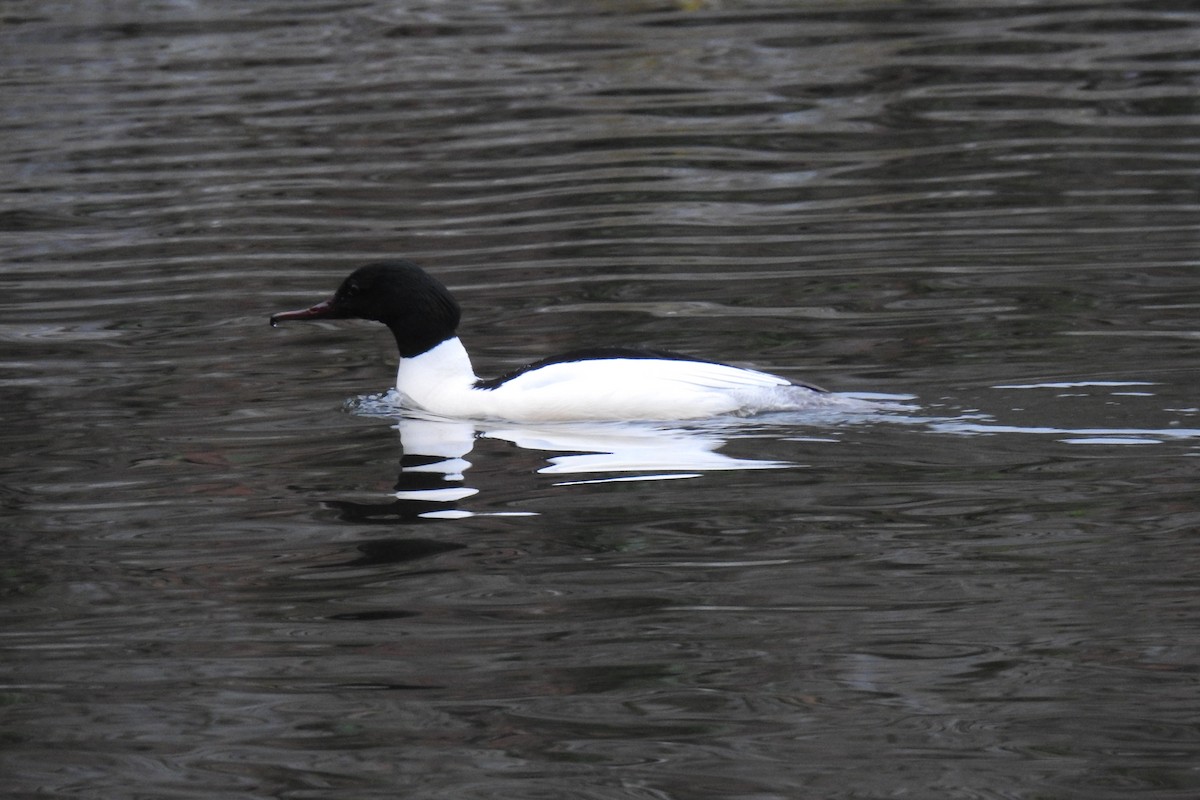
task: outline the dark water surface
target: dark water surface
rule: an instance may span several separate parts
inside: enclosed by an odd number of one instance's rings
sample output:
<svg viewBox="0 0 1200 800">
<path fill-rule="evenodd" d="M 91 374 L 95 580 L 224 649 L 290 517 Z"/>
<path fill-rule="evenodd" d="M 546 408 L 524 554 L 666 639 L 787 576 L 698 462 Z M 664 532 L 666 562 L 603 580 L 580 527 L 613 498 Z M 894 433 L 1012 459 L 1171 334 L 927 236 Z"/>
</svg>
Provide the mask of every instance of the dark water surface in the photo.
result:
<svg viewBox="0 0 1200 800">
<path fill-rule="evenodd" d="M 1194 798 L 1200 795 L 1200 387 L 1196 366 L 1200 334 L 1200 13 L 1193 2 L 521 2 L 9 2 L 1 6 L 0 384 L 3 529 L 0 772 L 11 798 L 837 798 Z M 463 336 L 484 376 L 558 350 L 598 343 L 658 346 L 756 366 L 841 391 L 913 396 L 917 409 L 873 417 L 797 416 L 699 425 L 526 429 L 395 421 L 361 398 L 390 385 L 395 354 L 382 328 L 343 322 L 269 329 L 267 314 L 323 298 L 353 265 L 385 254 L 413 257 L 448 282 L 465 306 Z"/>
</svg>

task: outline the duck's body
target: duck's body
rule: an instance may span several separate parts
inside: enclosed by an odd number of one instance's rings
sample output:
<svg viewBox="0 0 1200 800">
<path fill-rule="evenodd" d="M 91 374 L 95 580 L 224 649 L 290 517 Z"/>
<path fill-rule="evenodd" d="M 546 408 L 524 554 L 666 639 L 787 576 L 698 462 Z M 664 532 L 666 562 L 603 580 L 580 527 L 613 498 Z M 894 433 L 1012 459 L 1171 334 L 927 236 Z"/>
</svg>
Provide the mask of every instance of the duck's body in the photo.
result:
<svg viewBox="0 0 1200 800">
<path fill-rule="evenodd" d="M 568 354 L 520 370 L 504 378 L 484 382 L 475 376 L 463 344 L 455 337 L 416 357 L 401 359 L 395 388 L 417 408 L 451 418 L 498 419 L 519 422 L 591 420 L 657 420 L 690 419 L 822 403 L 829 395 L 813 388 L 795 386 L 779 376 L 720 364 L 634 350 Z"/>
<path fill-rule="evenodd" d="M 594 420 L 677 420 L 778 410 L 798 410 L 838 404 L 837 395 L 770 374 L 665 352 L 617 348 L 569 353 L 540 361 L 495 380 L 479 380 L 456 332 L 460 310 L 447 290 L 417 266 L 403 261 L 371 264 L 352 273 L 331 299 L 306 310 L 276 314 L 271 324 L 290 319 L 361 318 L 383 322 L 393 331 L 401 355 L 395 387 L 409 406 L 448 418 L 530 422 Z"/>
</svg>

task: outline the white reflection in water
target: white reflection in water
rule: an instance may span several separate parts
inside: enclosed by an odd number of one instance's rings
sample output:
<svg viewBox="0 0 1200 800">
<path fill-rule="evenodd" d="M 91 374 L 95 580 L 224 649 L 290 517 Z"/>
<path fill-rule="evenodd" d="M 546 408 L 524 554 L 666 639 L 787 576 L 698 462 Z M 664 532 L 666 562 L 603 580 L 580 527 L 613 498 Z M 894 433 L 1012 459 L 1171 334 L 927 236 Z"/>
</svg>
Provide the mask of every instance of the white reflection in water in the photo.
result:
<svg viewBox="0 0 1200 800">
<path fill-rule="evenodd" d="M 467 458 L 479 438 L 508 441 L 523 449 L 547 453 L 547 464 L 536 471 L 543 474 L 609 473 L 603 477 L 555 483 L 560 486 L 581 483 L 666 480 L 694 477 L 708 471 L 788 468 L 800 465 L 788 462 L 763 459 L 737 458 L 717 452 L 727 441 L 709 431 L 677 429 L 638 423 L 609 423 L 529 427 L 511 426 L 495 427 L 473 422 L 403 417 L 394 426 L 399 433 L 403 454 L 400 477 L 395 494 L 396 500 L 438 504 L 443 507 L 421 510 L 418 516 L 447 518 L 474 515 L 453 505 L 458 501 L 477 494 L 479 490 L 468 485 L 467 472 L 472 463 Z M 442 485 L 428 483 L 430 476 L 441 476 Z M 508 515 L 527 512 L 497 512 Z"/>
<path fill-rule="evenodd" d="M 789 462 L 731 457 L 717 451 L 727 442 L 710 431 L 658 427 L 635 424 L 606 423 L 547 427 L 508 427 L 481 431 L 482 436 L 511 442 L 524 449 L 562 453 L 548 458 L 549 465 L 537 471 L 544 474 L 563 474 L 603 472 L 642 473 L 634 478 L 626 477 L 614 480 L 655 479 L 680 476 L 664 476 L 656 473 L 667 471 L 679 472 L 786 468 L 798 465 Z"/>
<path fill-rule="evenodd" d="M 356 399 L 350 406 L 357 413 L 394 419 L 402 451 L 401 468 L 391 506 L 358 506 L 361 515 L 377 519 L 382 515 L 405 518 L 455 518 L 484 515 L 523 515 L 535 512 L 516 510 L 482 512 L 463 509 L 458 503 L 481 493 L 469 478 L 470 454 L 480 439 L 507 441 L 522 449 L 544 454 L 545 464 L 535 470 L 538 474 L 565 477 L 553 486 L 691 479 L 713 471 L 794 469 L 807 466 L 790 460 L 731 456 L 720 451 L 732 439 L 766 435 L 763 430 L 779 426 L 769 437 L 778 441 L 837 441 L 827 436 L 796 435 L 795 426 L 832 428 L 850 422 L 880 422 L 921 427 L 932 433 L 957 436 L 1024 435 L 1047 437 L 1073 445 L 1148 445 L 1200 438 L 1200 429 L 1177 427 L 1071 427 L 1007 424 L 983 413 L 966 413 L 951 417 L 933 417 L 912 413 L 919 407 L 903 403 L 912 397 L 893 395 L 854 395 L 865 404 L 854 411 L 772 415 L 751 419 L 726 419 L 682 424 L 661 422 L 592 422 L 519 425 L 427 417 L 398 407 L 389 394 Z M 1109 393 L 1132 386 L 1154 386 L 1146 381 L 1061 381 L 995 386 L 998 390 L 1102 389 Z"/>
<path fill-rule="evenodd" d="M 363 517 L 438 518 L 532 514 L 525 511 L 481 512 L 462 509 L 458 503 L 481 492 L 469 481 L 470 454 L 480 439 L 507 441 L 522 449 L 545 454 L 545 463 L 536 473 L 557 476 L 582 475 L 596 476 L 555 482 L 556 486 L 695 478 L 712 471 L 789 469 L 804 467 L 801 463 L 763 458 L 736 457 L 720 452 L 731 438 L 745 438 L 755 421 L 724 420 L 685 426 L 659 422 L 591 422 L 526 425 L 457 420 L 426 416 L 396 407 L 387 395 L 356 399 L 350 406 L 357 413 L 394 419 L 402 451 L 400 473 L 390 506 L 338 503 L 343 510 Z M 882 411 L 910 410 L 897 402 L 908 397 L 873 395 L 853 412 L 827 412 L 804 416 L 807 423 L 831 423 L 871 417 Z M 790 435 L 789 440 L 804 440 Z"/>
</svg>

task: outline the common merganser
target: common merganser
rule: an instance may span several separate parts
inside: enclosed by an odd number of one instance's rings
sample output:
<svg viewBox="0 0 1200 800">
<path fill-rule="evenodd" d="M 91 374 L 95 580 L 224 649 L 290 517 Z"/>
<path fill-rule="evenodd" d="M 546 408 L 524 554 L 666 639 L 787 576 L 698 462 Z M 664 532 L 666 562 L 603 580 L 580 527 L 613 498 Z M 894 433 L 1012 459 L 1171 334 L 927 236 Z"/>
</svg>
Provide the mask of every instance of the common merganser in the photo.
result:
<svg viewBox="0 0 1200 800">
<path fill-rule="evenodd" d="M 393 333 L 401 357 L 395 385 L 405 405 L 440 417 L 518 422 L 605 420 L 676 420 L 831 407 L 856 402 L 817 387 L 761 372 L 658 350 L 610 348 L 573 351 L 537 361 L 498 378 L 483 380 L 476 376 L 467 353 L 455 332 L 460 320 L 460 306 L 442 284 L 412 262 L 397 260 L 367 264 L 348 276 L 330 299 L 303 310 L 278 313 L 269 318 L 272 326 L 290 320 L 359 318 L 384 323 Z"/>
</svg>

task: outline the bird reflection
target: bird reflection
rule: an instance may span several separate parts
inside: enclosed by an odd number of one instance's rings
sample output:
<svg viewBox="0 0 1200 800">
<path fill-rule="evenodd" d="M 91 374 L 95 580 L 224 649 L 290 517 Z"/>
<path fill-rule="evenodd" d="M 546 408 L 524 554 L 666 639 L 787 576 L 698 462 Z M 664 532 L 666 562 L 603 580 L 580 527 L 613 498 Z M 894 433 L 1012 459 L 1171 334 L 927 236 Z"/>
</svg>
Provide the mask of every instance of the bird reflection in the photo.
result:
<svg viewBox="0 0 1200 800">
<path fill-rule="evenodd" d="M 464 548 L 465 544 L 424 539 L 387 539 L 360 543 L 355 546 L 359 555 L 349 560 L 322 565 L 323 568 L 367 568 L 409 562 Z"/>
<path fill-rule="evenodd" d="M 466 509 L 462 502 L 480 493 L 466 478 L 472 463 L 466 459 L 481 438 L 507 441 L 523 449 L 550 454 L 536 473 L 556 476 L 587 475 L 581 478 L 554 481 L 559 486 L 617 481 L 644 481 L 695 477 L 711 470 L 775 469 L 796 466 L 788 462 L 731 457 L 717 451 L 726 443 L 715 431 L 666 427 L 647 423 L 598 423 L 533 426 L 496 426 L 452 420 L 403 417 L 394 426 L 399 433 L 402 451 L 398 478 L 389 502 L 329 501 L 327 505 L 340 511 L 341 520 L 363 524 L 392 524 L 480 516 L 521 516 L 535 513 L 523 511 L 482 511 Z"/>
</svg>

